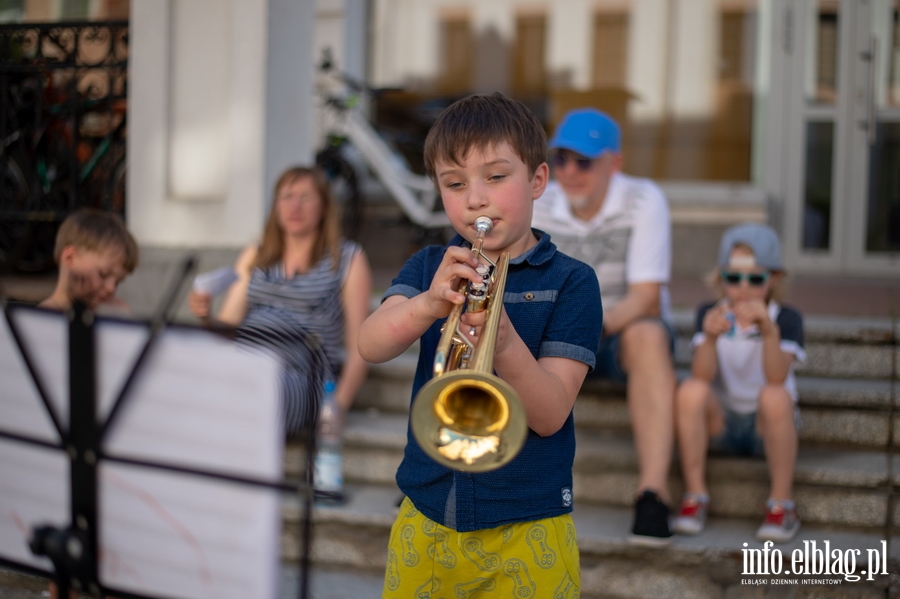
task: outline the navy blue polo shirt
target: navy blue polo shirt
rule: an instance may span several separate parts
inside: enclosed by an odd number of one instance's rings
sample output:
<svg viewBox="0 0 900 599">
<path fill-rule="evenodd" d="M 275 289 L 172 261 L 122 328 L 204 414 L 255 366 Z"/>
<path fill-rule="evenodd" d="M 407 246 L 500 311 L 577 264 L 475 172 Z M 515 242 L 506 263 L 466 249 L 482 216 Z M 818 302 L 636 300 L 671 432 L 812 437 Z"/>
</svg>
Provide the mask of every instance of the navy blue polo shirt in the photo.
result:
<svg viewBox="0 0 900 599">
<path fill-rule="evenodd" d="M 529 429 L 523 449 L 512 461 L 498 469 L 483 473 L 465 473 L 446 468 L 433 460 L 421 450 L 408 425 L 406 450 L 396 478 L 399 487 L 425 516 L 443 525 L 461 532 L 493 528 L 509 523 L 537 520 L 572 512 L 572 467 L 575 449 L 574 423 L 571 411 L 562 428 L 551 436 L 541 437 Z M 503 302 L 509 319 L 534 357 L 563 357 L 581 361 L 594 368 L 602 323 L 602 313 L 599 285 L 594 271 L 585 264 L 557 251 L 547 234 L 533 229 L 539 241 L 533 248 L 510 261 Z M 399 295 L 413 297 L 427 290 L 445 252 L 445 247 L 431 246 L 420 251 L 409 259 L 383 296 Z M 418 365 L 412 391 L 412 399 L 432 376 L 434 356 L 444 319 L 439 319 L 422 335 Z M 448 245 L 469 245 L 458 234 Z"/>
</svg>

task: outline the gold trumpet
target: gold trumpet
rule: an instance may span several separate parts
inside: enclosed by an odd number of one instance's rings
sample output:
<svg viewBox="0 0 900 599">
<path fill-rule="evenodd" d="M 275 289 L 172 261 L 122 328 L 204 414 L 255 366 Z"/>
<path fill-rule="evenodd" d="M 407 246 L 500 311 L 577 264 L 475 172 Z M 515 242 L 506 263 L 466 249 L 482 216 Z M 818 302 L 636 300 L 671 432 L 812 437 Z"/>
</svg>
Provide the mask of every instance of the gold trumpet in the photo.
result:
<svg viewBox="0 0 900 599">
<path fill-rule="evenodd" d="M 495 264 L 482 251 L 484 236 L 493 229 L 491 219 L 483 215 L 475 220 L 476 237 L 470 250 L 482 265 L 476 269 L 484 280 L 479 283 L 467 281 L 460 284 L 459 292 L 467 296 L 466 302 L 455 307 L 445 323 L 435 354 L 434 376 L 417 394 L 411 411 L 411 428 L 417 442 L 432 459 L 449 468 L 469 472 L 484 472 L 503 466 L 517 455 L 525 441 L 527 430 L 526 417 L 518 395 L 510 385 L 493 374 L 493 362 L 510 254 L 504 252 Z M 477 346 L 460 330 L 460 318 L 464 311 L 487 311 Z"/>
</svg>

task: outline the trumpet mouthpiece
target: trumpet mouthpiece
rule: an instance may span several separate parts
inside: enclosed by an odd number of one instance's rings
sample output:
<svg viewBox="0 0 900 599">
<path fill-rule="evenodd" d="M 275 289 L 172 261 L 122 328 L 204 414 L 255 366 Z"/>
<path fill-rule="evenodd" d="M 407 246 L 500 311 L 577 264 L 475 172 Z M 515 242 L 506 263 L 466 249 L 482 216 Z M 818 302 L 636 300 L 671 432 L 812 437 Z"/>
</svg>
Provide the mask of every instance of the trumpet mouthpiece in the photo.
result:
<svg viewBox="0 0 900 599">
<path fill-rule="evenodd" d="M 486 234 L 490 232 L 493 227 L 492 222 L 490 218 L 486 216 L 481 216 L 476 219 L 474 225 L 477 233 L 482 234 Z"/>
</svg>

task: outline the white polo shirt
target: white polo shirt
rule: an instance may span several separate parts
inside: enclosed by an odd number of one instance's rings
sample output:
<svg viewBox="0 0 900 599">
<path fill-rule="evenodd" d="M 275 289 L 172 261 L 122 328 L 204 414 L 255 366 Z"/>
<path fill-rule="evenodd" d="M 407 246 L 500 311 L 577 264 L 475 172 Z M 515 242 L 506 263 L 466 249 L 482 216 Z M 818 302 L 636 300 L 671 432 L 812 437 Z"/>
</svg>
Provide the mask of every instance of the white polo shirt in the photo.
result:
<svg viewBox="0 0 900 599">
<path fill-rule="evenodd" d="M 619 303 L 626 294 L 630 284 L 646 282 L 660 283 L 660 311 L 664 319 L 669 319 L 669 298 L 667 284 L 670 278 L 671 264 L 671 225 L 667 201 L 661 189 L 649 179 L 636 178 L 617 172 L 612 178 L 601 210 L 590 221 L 583 221 L 573 215 L 563 190 L 557 181 L 550 181 L 543 195 L 534 204 L 533 226 L 549 234 L 552 241 L 560 251 L 584 262 L 594 268 L 600 284 L 602 305 L 605 312 Z"/>
<path fill-rule="evenodd" d="M 762 359 L 763 341 L 757 325 L 746 328 L 737 327 L 733 334 L 719 336 L 716 341 L 716 351 L 718 366 L 716 377 L 711 384 L 723 407 L 740 414 L 749 414 L 757 411 L 759 393 L 766 383 Z M 802 317 L 799 312 L 789 307 L 781 307 L 775 300 L 768 303 L 769 318 L 780 327 L 780 350 L 794 355 L 795 359 L 791 365 L 784 386 L 796 405 L 798 397 L 794 372 L 796 365 L 806 362 L 806 354 L 804 349 Z M 705 335 L 702 331 L 702 322 L 707 311 L 719 303 L 715 302 L 702 305 L 698 311 L 692 345 L 694 349 L 705 341 Z"/>
</svg>

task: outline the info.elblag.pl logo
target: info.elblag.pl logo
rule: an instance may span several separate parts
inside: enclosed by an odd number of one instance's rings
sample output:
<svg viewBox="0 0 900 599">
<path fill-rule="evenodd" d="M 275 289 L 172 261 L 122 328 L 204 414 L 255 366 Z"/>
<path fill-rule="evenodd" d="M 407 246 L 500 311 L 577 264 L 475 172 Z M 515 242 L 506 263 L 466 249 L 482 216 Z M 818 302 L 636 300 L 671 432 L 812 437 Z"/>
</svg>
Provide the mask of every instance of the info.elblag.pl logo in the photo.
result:
<svg viewBox="0 0 900 599">
<path fill-rule="evenodd" d="M 862 549 L 848 549 L 832 548 L 829 540 L 823 541 L 821 546 L 814 540 L 803 540 L 803 548 L 795 548 L 787 558 L 780 549 L 773 548 L 773 541 L 766 541 L 761 549 L 749 548 L 747 543 L 743 543 L 743 575 L 758 576 L 841 576 L 845 581 L 854 582 L 861 580 L 863 575 L 867 581 L 874 581 L 876 576 L 887 575 L 887 542 L 883 540 L 880 547 L 865 549 L 865 556 Z M 841 579 L 817 579 L 813 581 L 801 578 L 783 582 L 791 584 L 840 584 Z M 774 583 L 764 579 L 759 582 L 763 584 Z"/>
</svg>

